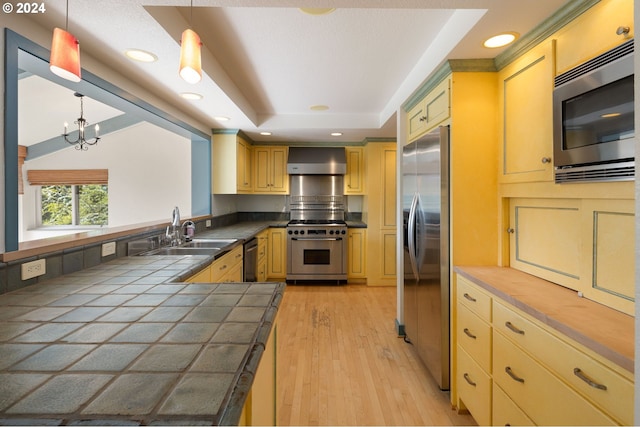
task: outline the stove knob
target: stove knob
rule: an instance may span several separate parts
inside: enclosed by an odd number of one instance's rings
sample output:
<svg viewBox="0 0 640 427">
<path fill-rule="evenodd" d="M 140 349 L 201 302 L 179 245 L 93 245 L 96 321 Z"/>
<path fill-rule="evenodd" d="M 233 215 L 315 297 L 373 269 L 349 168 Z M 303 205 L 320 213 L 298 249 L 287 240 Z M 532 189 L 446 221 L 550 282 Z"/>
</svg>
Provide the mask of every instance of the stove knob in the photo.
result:
<svg viewBox="0 0 640 427">
<path fill-rule="evenodd" d="M 301 235 L 305 234 L 305 232 L 306 231 L 302 230 L 300 232 Z"/>
<path fill-rule="evenodd" d="M 298 235 L 299 233 L 298 229 L 297 231 L 296 229 L 294 232 L 295 235 Z"/>
<path fill-rule="evenodd" d="M 346 230 L 342 230 L 341 233 L 343 235 L 347 234 L 346 233 Z"/>
<path fill-rule="evenodd" d="M 330 230 L 329 233 L 331 235 L 335 234 L 334 233 L 334 230 Z"/>
</svg>

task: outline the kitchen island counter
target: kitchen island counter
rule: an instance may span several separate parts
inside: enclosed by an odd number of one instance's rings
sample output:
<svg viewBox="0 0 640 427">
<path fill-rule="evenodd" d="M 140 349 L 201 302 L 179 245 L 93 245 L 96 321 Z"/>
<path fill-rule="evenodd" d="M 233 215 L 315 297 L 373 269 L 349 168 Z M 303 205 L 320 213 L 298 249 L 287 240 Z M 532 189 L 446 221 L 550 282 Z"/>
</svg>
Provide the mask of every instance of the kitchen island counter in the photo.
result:
<svg viewBox="0 0 640 427">
<path fill-rule="evenodd" d="M 188 255 L 184 256 L 138 256 L 126 257 L 1 295 L 0 302 L 0 424 L 65 425 L 79 424 L 124 425 L 172 424 L 176 425 L 202 425 L 237 424 L 259 362 L 272 329 L 285 286 L 281 283 L 185 283 L 179 282 L 211 261 L 208 256 Z"/>
</svg>

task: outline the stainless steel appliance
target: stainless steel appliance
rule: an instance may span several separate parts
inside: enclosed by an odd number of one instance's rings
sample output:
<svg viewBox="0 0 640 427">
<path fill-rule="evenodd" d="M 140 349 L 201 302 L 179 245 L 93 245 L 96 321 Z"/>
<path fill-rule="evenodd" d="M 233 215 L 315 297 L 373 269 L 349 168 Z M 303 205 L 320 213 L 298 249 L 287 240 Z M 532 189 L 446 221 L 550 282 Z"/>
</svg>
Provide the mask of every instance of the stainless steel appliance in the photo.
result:
<svg viewBox="0 0 640 427">
<path fill-rule="evenodd" d="M 244 254 L 243 261 L 244 263 L 243 268 L 243 282 L 257 282 L 257 256 L 258 242 L 256 238 L 253 238 L 244 243 L 243 248 Z"/>
<path fill-rule="evenodd" d="M 404 240 L 404 328 L 407 340 L 413 344 L 418 354 L 441 388 L 446 391 L 450 385 L 450 367 L 449 360 L 450 332 L 449 311 L 450 297 L 449 226 L 449 126 L 444 126 L 403 147 L 402 167 Z"/>
<path fill-rule="evenodd" d="M 634 40 L 630 40 L 615 48 L 556 77 L 553 98 L 554 166 L 556 183 L 562 183 L 588 181 L 608 181 L 633 180 L 635 175 L 634 88 Z"/>
<path fill-rule="evenodd" d="M 347 243 L 347 229 L 345 218 L 344 174 L 346 170 L 346 157 L 344 148 L 306 147 L 290 147 L 288 169 L 290 176 L 290 196 L 289 200 L 290 220 L 287 226 L 287 271 L 286 280 L 291 281 L 305 280 L 320 281 L 346 281 Z"/>
</svg>

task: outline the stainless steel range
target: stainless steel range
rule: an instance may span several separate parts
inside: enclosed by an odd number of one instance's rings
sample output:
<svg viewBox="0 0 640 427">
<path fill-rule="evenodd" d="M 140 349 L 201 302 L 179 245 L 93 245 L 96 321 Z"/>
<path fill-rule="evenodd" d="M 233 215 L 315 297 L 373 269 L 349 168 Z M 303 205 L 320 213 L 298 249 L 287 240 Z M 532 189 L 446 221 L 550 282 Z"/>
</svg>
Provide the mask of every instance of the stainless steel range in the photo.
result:
<svg viewBox="0 0 640 427">
<path fill-rule="evenodd" d="M 290 177 L 290 194 L 289 205 L 291 217 L 287 227 L 287 281 L 309 280 L 318 281 L 347 281 L 347 228 L 345 220 L 345 197 L 343 193 L 343 176 L 346 170 L 346 162 L 344 149 L 325 148 L 298 148 L 290 147 L 288 170 Z"/>
</svg>

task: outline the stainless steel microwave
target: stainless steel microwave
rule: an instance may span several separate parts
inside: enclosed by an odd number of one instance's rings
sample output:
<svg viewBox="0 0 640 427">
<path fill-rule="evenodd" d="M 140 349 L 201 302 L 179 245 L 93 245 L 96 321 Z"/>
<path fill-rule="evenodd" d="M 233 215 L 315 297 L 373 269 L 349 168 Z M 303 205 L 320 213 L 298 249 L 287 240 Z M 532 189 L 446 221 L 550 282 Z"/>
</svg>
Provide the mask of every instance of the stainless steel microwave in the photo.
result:
<svg viewBox="0 0 640 427">
<path fill-rule="evenodd" d="M 594 181 L 614 181 L 633 180 L 635 175 L 634 148 L 635 135 L 634 126 L 634 45 L 632 39 L 615 48 L 556 77 L 553 95 L 553 130 L 555 183 Z"/>
</svg>

